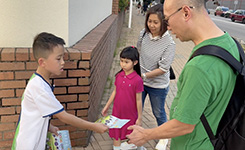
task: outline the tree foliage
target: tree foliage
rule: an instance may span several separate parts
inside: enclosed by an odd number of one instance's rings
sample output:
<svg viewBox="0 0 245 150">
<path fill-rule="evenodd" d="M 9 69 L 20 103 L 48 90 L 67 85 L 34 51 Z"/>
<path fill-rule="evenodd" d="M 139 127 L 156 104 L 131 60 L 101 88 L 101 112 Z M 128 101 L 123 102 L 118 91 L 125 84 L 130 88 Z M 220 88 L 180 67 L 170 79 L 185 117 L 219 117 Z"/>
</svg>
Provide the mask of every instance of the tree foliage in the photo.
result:
<svg viewBox="0 0 245 150">
<path fill-rule="evenodd" d="M 129 0 L 119 0 L 119 11 L 124 10 L 129 6 Z"/>
</svg>

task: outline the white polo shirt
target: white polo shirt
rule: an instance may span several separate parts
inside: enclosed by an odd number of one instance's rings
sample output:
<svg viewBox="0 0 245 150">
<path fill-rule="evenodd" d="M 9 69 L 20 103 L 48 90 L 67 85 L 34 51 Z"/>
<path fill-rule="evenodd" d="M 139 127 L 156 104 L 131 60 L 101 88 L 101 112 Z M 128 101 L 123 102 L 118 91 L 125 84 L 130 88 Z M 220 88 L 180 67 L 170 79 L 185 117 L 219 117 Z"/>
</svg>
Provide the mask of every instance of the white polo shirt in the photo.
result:
<svg viewBox="0 0 245 150">
<path fill-rule="evenodd" d="M 22 98 L 21 107 L 21 112 L 12 147 L 12 150 L 44 150 L 45 148 L 48 128 L 49 122 L 51 116 L 60 112 L 64 110 L 63 106 L 62 106 L 53 93 L 53 89 L 46 80 L 44 80 L 40 74 L 34 73 L 30 79 L 27 85 Z"/>
</svg>

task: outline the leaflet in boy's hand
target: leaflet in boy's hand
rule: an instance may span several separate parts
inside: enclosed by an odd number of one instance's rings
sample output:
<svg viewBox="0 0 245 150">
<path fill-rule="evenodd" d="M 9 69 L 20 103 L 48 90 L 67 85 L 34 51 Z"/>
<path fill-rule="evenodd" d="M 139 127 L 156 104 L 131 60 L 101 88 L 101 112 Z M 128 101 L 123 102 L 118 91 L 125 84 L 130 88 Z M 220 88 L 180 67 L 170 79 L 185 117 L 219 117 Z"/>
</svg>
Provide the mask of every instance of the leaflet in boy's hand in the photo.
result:
<svg viewBox="0 0 245 150">
<path fill-rule="evenodd" d="M 110 128 L 122 128 L 126 123 L 130 121 L 129 119 L 120 119 L 114 116 L 110 115 L 109 116 L 103 117 L 97 120 L 96 122 L 98 123 L 102 123 L 106 125 Z"/>
<path fill-rule="evenodd" d="M 58 132 L 58 136 L 55 135 L 55 134 L 48 132 L 47 137 L 46 149 L 44 150 L 72 150 L 69 134 L 69 131 L 67 130 L 61 130 L 59 131 Z"/>
</svg>

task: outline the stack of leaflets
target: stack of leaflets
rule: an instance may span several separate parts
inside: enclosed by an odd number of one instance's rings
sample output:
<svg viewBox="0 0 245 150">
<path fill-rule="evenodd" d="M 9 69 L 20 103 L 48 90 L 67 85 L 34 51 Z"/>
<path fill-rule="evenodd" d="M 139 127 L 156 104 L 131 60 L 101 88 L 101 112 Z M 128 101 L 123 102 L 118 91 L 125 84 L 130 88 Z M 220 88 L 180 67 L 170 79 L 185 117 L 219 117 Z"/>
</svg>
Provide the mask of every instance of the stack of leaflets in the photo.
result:
<svg viewBox="0 0 245 150">
<path fill-rule="evenodd" d="M 69 134 L 69 131 L 67 130 L 61 130 L 59 131 L 58 132 L 58 136 L 52 133 L 48 132 L 47 139 L 46 150 L 72 150 Z"/>
<path fill-rule="evenodd" d="M 110 128 L 122 128 L 126 123 L 130 121 L 129 119 L 120 119 L 112 115 L 108 115 L 110 116 L 106 116 L 101 118 L 96 121 L 98 123 L 102 123 L 106 125 Z"/>
</svg>

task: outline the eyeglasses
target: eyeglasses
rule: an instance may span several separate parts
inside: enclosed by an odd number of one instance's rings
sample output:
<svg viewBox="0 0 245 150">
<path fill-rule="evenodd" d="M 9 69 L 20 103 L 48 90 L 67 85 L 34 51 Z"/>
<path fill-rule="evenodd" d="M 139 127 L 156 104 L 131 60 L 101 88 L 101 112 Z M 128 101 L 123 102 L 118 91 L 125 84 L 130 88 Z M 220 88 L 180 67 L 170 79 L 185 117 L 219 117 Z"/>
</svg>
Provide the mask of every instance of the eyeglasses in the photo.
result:
<svg viewBox="0 0 245 150">
<path fill-rule="evenodd" d="M 164 21 L 167 25 L 168 26 L 169 26 L 168 22 L 171 16 L 172 16 L 181 10 L 183 7 L 181 7 L 178 9 L 173 13 L 164 19 Z M 190 9 L 191 7 L 191 9 L 195 7 L 191 6 L 189 6 Z"/>
</svg>

